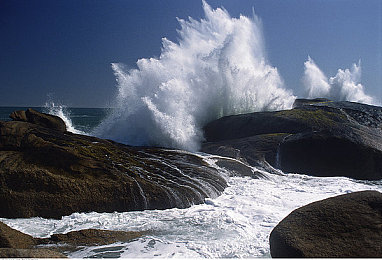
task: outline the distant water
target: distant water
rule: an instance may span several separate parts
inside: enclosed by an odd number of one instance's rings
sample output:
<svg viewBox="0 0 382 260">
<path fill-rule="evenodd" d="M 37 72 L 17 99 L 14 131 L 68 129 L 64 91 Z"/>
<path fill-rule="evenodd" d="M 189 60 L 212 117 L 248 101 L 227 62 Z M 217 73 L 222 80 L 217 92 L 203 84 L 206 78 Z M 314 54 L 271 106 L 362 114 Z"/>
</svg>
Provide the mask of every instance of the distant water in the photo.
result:
<svg viewBox="0 0 382 260">
<path fill-rule="evenodd" d="M 69 130 L 70 131 L 80 133 L 87 134 L 91 133 L 94 128 L 113 110 L 109 108 L 75 108 L 60 106 L 54 106 L 50 105 L 43 107 L 0 107 L 0 121 L 7 121 L 12 120 L 8 117 L 13 111 L 20 110 L 26 110 L 27 108 L 31 108 L 37 111 L 46 113 L 56 115 L 62 118 L 65 122 Z"/>
</svg>

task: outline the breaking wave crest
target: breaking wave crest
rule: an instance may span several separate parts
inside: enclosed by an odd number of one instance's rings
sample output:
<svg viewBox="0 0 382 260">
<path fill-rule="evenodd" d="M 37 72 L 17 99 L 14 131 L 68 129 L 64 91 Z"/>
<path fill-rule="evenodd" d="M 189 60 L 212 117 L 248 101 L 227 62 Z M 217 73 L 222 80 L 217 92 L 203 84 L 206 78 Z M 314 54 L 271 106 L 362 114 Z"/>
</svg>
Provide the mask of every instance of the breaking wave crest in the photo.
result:
<svg viewBox="0 0 382 260">
<path fill-rule="evenodd" d="M 308 60 L 304 63 L 305 67 L 303 82 L 305 87 L 307 98 L 325 97 L 337 101 L 350 101 L 364 103 L 374 105 L 378 105 L 378 102 L 372 97 L 364 93 L 364 86 L 360 83 L 361 75 L 361 66 L 360 62 L 352 65 L 351 69 L 339 69 L 336 75 L 328 79 L 312 59 L 308 56 Z"/>
<path fill-rule="evenodd" d="M 61 118 L 65 123 L 67 128 L 67 131 L 77 134 L 87 134 L 75 128 L 70 118 L 70 112 L 68 111 L 66 106 L 59 104 L 56 103 L 50 100 L 45 103 L 43 111 L 45 113 L 57 116 Z"/>
<path fill-rule="evenodd" d="M 283 82 L 276 68 L 268 64 L 264 47 L 261 22 L 255 13 L 251 19 L 242 15 L 238 18 L 233 18 L 222 8 L 213 9 L 203 0 L 205 18 L 198 21 L 191 18 L 187 20 L 178 19 L 180 26 L 178 43 L 162 38 L 163 47 L 159 58 L 141 59 L 137 61 L 137 69 L 126 70 L 123 64 L 116 63 L 112 64 L 118 87 L 118 93 L 115 104 L 116 110 L 92 133 L 98 136 L 133 145 L 154 145 L 185 149 L 193 151 L 198 150 L 203 137 L 202 126 L 213 120 L 228 115 L 258 111 L 287 109 L 291 107 L 296 97 L 292 95 L 292 91 L 285 89 Z"/>
</svg>

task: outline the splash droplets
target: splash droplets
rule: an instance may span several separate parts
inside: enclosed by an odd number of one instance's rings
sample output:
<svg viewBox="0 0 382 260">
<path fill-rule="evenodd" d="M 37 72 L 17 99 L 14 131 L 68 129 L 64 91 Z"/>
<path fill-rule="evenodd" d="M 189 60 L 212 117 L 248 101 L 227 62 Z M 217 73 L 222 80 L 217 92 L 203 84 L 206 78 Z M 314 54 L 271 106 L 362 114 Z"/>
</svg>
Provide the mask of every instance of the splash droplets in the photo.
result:
<svg viewBox="0 0 382 260">
<path fill-rule="evenodd" d="M 121 64 L 111 64 L 117 79 L 119 93 L 116 100 L 117 110 L 97 128 L 94 133 L 99 136 L 134 145 L 157 145 L 185 149 L 193 151 L 198 150 L 203 138 L 202 127 L 210 121 L 228 115 L 266 110 L 286 109 L 291 107 L 295 99 L 291 91 L 284 88 L 282 80 L 277 70 L 268 63 L 264 49 L 261 21 L 254 15 L 252 19 L 247 17 L 231 18 L 227 11 L 221 8 L 213 9 L 203 0 L 205 18 L 198 21 L 191 18 L 188 20 L 178 19 L 180 26 L 178 44 L 165 38 L 162 41 L 163 47 L 159 58 L 141 59 L 137 61 L 137 69 L 125 70 Z"/>
</svg>

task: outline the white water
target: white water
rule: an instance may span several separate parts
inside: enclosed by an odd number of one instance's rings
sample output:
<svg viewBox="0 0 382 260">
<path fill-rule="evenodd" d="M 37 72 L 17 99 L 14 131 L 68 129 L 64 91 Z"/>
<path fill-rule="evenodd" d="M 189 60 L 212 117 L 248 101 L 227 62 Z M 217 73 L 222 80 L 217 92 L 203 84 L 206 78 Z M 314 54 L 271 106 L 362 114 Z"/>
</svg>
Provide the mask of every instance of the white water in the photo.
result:
<svg viewBox="0 0 382 260">
<path fill-rule="evenodd" d="M 19 219 L 0 219 L 0 220 L 14 228 L 36 237 L 47 237 L 54 233 L 65 233 L 71 231 L 90 228 L 131 231 L 148 231 L 147 235 L 128 243 L 117 243 L 105 246 L 89 247 L 70 253 L 69 257 L 79 258 L 97 256 L 129 257 L 261 257 L 269 257 L 269 235 L 275 225 L 293 210 L 314 201 L 341 194 L 362 190 L 377 190 L 382 192 L 382 183 L 374 184 L 367 182 L 355 181 L 344 177 L 328 178 L 321 178 L 295 174 L 283 175 L 264 174 L 269 178 L 265 179 L 253 179 L 249 177 L 232 177 L 228 179 L 229 186 L 219 198 L 206 200 L 206 204 L 196 205 L 186 209 L 150 210 L 135 212 L 113 213 L 75 213 L 57 220 L 39 218 Z M 205 160 L 214 168 L 213 156 L 204 156 Z"/>
<path fill-rule="evenodd" d="M 118 109 L 92 134 L 132 145 L 155 145 L 197 151 L 203 138 L 202 127 L 207 123 L 222 116 L 264 110 L 290 109 L 295 99 L 291 91 L 286 90 L 276 68 L 272 67 L 267 60 L 264 47 L 261 22 L 255 14 L 250 18 L 243 16 L 232 19 L 226 10 L 219 8 L 213 11 L 208 4 L 203 1 L 205 18 L 198 21 L 191 18 L 187 21 L 178 18 L 180 26 L 178 44 L 163 37 L 163 47 L 159 58 L 141 59 L 137 62 L 138 69 L 126 70 L 122 64 L 112 64 L 118 85 L 118 95 L 115 103 Z"/>
<path fill-rule="evenodd" d="M 58 104 L 50 100 L 45 103 L 43 112 L 49 114 L 57 116 L 61 118 L 65 123 L 68 131 L 73 133 L 85 135 L 86 133 L 75 128 L 70 118 L 70 113 L 66 106 L 64 105 Z"/>
<path fill-rule="evenodd" d="M 177 43 L 163 37 L 161 55 L 157 58 L 143 58 L 137 61 L 137 69 L 126 69 L 122 63 L 112 63 L 117 83 L 118 93 L 113 104 L 116 108 L 91 134 L 102 138 L 106 138 L 131 145 L 146 145 L 178 148 L 197 152 L 204 138 L 202 128 L 205 124 L 223 116 L 266 110 L 290 109 L 296 97 L 284 85 L 283 81 L 276 68 L 270 65 L 265 50 L 261 20 L 254 14 L 252 18 L 241 16 L 233 19 L 224 8 L 213 9 L 203 0 L 204 18 L 199 21 L 190 17 L 188 20 L 178 19 L 180 26 Z M 310 57 L 304 64 L 305 68 L 303 82 L 308 98 L 324 97 L 338 101 L 351 101 L 379 105 L 375 99 L 365 93 L 364 86 L 360 83 L 361 75 L 361 64 L 353 64 L 351 69 L 339 69 L 335 76 L 328 78 Z M 67 112 L 63 106 L 49 102 L 48 109 L 50 113 L 60 116 L 66 123 L 69 131 L 76 133 L 84 133 L 74 128 Z"/>
<path fill-rule="evenodd" d="M 336 75 L 328 79 L 312 59 L 308 56 L 308 60 L 304 63 L 305 69 L 303 80 L 307 97 L 310 98 L 325 97 L 335 101 L 350 101 L 364 103 L 374 105 L 380 105 L 374 98 L 366 94 L 364 90 L 364 86 L 360 83 L 361 75 L 361 66 L 360 62 L 352 65 L 351 69 L 344 69 L 346 70 L 339 69 Z"/>
</svg>

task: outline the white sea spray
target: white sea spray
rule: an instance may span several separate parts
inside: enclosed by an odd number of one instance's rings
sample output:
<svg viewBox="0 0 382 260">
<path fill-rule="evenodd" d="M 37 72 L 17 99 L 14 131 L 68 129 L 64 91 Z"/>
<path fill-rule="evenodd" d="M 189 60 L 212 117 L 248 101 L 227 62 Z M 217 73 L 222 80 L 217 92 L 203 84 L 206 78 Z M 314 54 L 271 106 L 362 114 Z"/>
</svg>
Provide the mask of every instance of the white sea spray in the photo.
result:
<svg viewBox="0 0 382 260">
<path fill-rule="evenodd" d="M 328 79 L 316 64 L 310 56 L 304 64 L 305 68 L 303 80 L 307 97 L 310 98 L 325 97 L 335 101 L 348 101 L 364 103 L 372 105 L 379 105 L 377 101 L 373 97 L 366 94 L 364 87 L 360 82 L 361 78 L 361 62 L 352 65 L 351 69 L 339 69 L 336 75 Z"/>
<path fill-rule="evenodd" d="M 79 130 L 75 128 L 70 117 L 70 113 L 66 106 L 61 104 L 58 104 L 51 100 L 50 100 L 45 103 L 43 110 L 43 112 L 49 114 L 54 115 L 59 117 L 64 121 L 67 128 L 67 131 L 78 134 L 85 134 L 84 132 Z"/>
<path fill-rule="evenodd" d="M 283 82 L 276 68 L 271 66 L 267 60 L 264 45 L 261 22 L 255 14 L 250 18 L 243 16 L 234 19 L 222 8 L 213 9 L 203 0 L 203 6 L 205 17 L 199 21 L 189 18 L 189 20 L 178 19 L 180 26 L 178 44 L 163 37 L 163 47 L 159 58 L 141 59 L 137 62 L 138 69 L 126 70 L 122 64 L 112 64 L 118 85 L 118 95 L 115 103 L 118 109 L 94 131 L 95 135 L 134 145 L 154 145 L 185 149 L 193 151 L 197 150 L 204 139 L 202 129 L 205 124 L 223 116 L 257 111 L 286 109 L 291 108 L 295 98 L 290 90 L 285 89 Z"/>
</svg>

